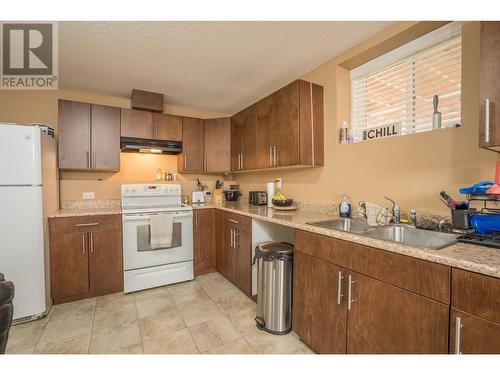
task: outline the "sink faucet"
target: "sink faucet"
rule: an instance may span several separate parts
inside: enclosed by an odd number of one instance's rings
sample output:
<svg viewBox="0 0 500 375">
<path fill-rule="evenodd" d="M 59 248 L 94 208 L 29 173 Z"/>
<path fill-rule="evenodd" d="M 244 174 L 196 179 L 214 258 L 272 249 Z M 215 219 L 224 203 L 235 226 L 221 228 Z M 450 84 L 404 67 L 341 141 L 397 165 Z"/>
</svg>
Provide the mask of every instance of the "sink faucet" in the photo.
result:
<svg viewBox="0 0 500 375">
<path fill-rule="evenodd" d="M 393 203 L 392 212 L 392 223 L 396 224 L 400 224 L 400 208 L 398 204 L 393 200 L 389 198 L 386 196 L 383 197 Z"/>
</svg>

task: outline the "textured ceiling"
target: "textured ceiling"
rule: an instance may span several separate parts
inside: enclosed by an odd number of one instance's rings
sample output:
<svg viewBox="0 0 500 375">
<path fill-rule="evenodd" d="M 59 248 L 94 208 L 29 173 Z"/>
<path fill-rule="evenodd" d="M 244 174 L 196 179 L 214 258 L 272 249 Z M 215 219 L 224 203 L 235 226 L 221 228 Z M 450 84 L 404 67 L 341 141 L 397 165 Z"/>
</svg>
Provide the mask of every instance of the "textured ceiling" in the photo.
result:
<svg viewBox="0 0 500 375">
<path fill-rule="evenodd" d="M 85 90 L 129 98 L 132 88 L 164 93 L 168 104 L 203 108 L 221 112 L 234 113 L 306 73 L 310 70 L 388 27 L 392 22 L 59 22 L 59 51 L 60 87 Z"/>
</svg>

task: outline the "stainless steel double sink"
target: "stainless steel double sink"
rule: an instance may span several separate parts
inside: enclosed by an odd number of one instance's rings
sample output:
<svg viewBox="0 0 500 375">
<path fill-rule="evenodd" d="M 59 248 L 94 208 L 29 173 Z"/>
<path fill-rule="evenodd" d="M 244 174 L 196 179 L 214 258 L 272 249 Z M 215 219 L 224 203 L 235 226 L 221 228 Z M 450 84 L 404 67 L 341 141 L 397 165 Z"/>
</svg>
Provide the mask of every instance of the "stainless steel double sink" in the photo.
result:
<svg viewBox="0 0 500 375">
<path fill-rule="evenodd" d="M 403 224 L 393 224 L 388 226 L 378 227 L 369 226 L 367 222 L 361 220 L 345 219 L 338 219 L 328 220 L 306 223 L 308 224 L 324 228 L 343 231 L 352 233 L 376 239 L 399 243 L 414 247 L 435 250 L 441 249 L 451 245 L 457 242 L 456 235 L 419 229 Z"/>
</svg>

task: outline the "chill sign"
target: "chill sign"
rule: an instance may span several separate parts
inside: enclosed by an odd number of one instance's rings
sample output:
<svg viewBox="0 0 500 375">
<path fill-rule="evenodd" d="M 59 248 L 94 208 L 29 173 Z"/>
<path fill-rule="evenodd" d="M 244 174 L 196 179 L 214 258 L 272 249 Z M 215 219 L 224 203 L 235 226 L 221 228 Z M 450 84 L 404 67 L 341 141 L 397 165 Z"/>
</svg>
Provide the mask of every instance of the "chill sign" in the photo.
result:
<svg viewBox="0 0 500 375">
<path fill-rule="evenodd" d="M 400 135 L 401 127 L 401 122 L 397 122 L 399 123 L 394 123 L 377 127 L 367 129 L 363 130 L 363 140 L 369 140 L 382 138 Z"/>
</svg>

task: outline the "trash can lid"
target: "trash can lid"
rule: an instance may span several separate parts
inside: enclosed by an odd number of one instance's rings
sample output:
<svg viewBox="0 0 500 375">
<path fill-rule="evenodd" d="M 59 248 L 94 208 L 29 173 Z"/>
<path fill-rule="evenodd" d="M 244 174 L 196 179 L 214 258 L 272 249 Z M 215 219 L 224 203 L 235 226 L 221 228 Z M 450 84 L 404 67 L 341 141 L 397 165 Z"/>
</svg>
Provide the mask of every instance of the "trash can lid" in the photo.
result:
<svg viewBox="0 0 500 375">
<path fill-rule="evenodd" d="M 257 245 L 258 250 L 262 251 L 264 253 L 291 254 L 293 253 L 293 245 L 283 242 L 267 242 Z"/>
</svg>

